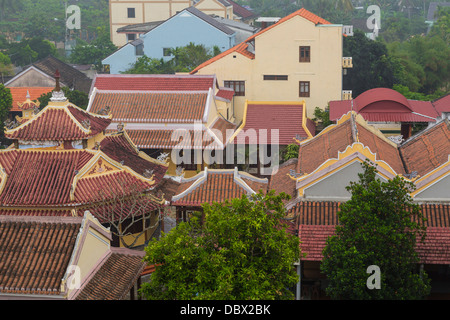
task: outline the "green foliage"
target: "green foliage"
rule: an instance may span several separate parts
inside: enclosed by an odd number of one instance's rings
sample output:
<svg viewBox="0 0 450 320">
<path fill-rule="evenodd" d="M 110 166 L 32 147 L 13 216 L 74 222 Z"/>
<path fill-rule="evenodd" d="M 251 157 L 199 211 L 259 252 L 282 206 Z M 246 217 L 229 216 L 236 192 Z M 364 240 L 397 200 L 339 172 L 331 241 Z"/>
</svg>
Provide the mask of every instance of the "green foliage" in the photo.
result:
<svg viewBox="0 0 450 320">
<path fill-rule="evenodd" d="M 292 144 L 287 145 L 285 149 L 283 151 L 282 155 L 281 159 L 282 158 L 284 162 L 290 159 L 297 158 L 298 156 L 299 149 L 299 145 L 295 143 L 290 143 Z"/>
<path fill-rule="evenodd" d="M 314 116 L 313 121 L 320 122 L 324 128 L 328 126 L 333 123 L 329 118 L 329 108 L 327 108 L 324 110 L 318 107 L 316 107 L 314 111 Z"/>
<path fill-rule="evenodd" d="M 211 205 L 204 204 L 204 223 L 200 224 L 196 218 L 187 223 L 182 223 L 168 233 L 162 235 L 160 240 L 153 239 L 145 249 L 146 253 L 144 260 L 149 264 L 162 263 L 152 275 L 150 282 L 143 284 L 141 291 L 145 298 L 159 300 L 186 299 L 242 300 L 253 299 L 290 299 L 294 296 L 288 289 L 296 284 L 298 279 L 293 263 L 298 261 L 300 253 L 298 237 L 288 234 L 282 222 L 285 212 L 282 200 L 290 198 L 284 193 L 277 195 L 272 191 L 265 196 L 261 193 Z"/>
<path fill-rule="evenodd" d="M 141 57 L 136 61 L 131 68 L 123 73 L 140 74 L 172 74 L 178 72 L 189 72 L 196 68 L 199 65 L 220 53 L 220 49 L 215 45 L 210 51 L 203 45 L 195 45 L 193 42 L 188 45 L 183 47 L 170 48 L 170 54 L 174 57 L 169 60 L 151 58 L 145 55 Z"/>
<path fill-rule="evenodd" d="M 398 176 L 391 180 L 384 182 L 376 177 L 376 169 L 367 160 L 363 165 L 364 172 L 359 175 L 359 182 L 351 182 L 347 189 L 352 195 L 351 199 L 345 203 L 341 204 L 338 214 L 339 224 L 336 228 L 336 234 L 327 240 L 327 245 L 323 251 L 324 257 L 321 265 L 321 269 L 330 281 L 326 292 L 334 299 L 421 299 L 428 295 L 430 291 L 429 280 L 427 274 L 418 270 L 418 256 L 415 250 L 417 241 L 423 241 L 425 235 L 424 218 L 418 205 L 414 203 L 408 192 L 414 191 L 414 184 Z M 373 264 L 379 267 L 381 272 L 380 280 L 381 284 L 381 289 L 368 289 L 366 284 L 369 277 L 366 269 Z"/>
<path fill-rule="evenodd" d="M 102 60 L 117 50 L 117 46 L 112 43 L 109 36 L 109 32 L 102 28 L 98 28 L 98 37 L 89 43 L 81 40 L 78 40 L 76 45 L 70 56 L 71 62 L 77 64 L 91 64 L 95 65 L 96 70 L 101 70 L 102 66 Z"/>
<path fill-rule="evenodd" d="M 25 39 L 20 42 L 16 43 L 12 43 L 8 45 L 6 52 L 9 56 L 13 64 L 17 66 L 22 66 L 30 64 L 34 62 L 42 59 L 50 55 L 56 56 L 57 54 L 56 48 L 54 44 L 45 39 L 41 37 L 34 37 L 36 38 Z"/>
<path fill-rule="evenodd" d="M 13 101 L 11 93 L 8 87 L 7 89 L 3 84 L 0 84 L 0 120 L 2 125 L 0 127 L 0 133 L 3 137 L 4 130 L 4 126 L 3 124 L 6 119 L 7 119 L 9 112 L 12 107 L 12 103 Z"/>
<path fill-rule="evenodd" d="M 88 95 L 84 92 L 76 90 L 71 90 L 70 88 L 66 87 L 62 87 L 61 89 L 64 93 L 65 97 L 72 103 L 78 107 L 84 109 L 85 111 L 88 105 L 89 101 Z M 48 105 L 48 101 L 49 102 L 52 95 L 52 92 L 48 92 L 50 93 L 43 94 L 37 99 L 40 103 L 39 107 L 41 110 Z"/>
<path fill-rule="evenodd" d="M 422 93 L 418 92 L 414 92 L 410 91 L 408 87 L 401 85 L 395 85 L 394 84 L 393 89 L 400 93 L 408 99 L 412 100 L 427 101 L 432 101 L 441 97 L 445 95 L 443 92 L 437 91 L 434 93 L 430 95 L 426 95 Z"/>
<path fill-rule="evenodd" d="M 362 31 L 356 30 L 353 37 L 344 37 L 344 42 L 343 55 L 352 57 L 353 68 L 349 69 L 347 74 L 344 78 L 344 88 L 351 89 L 354 97 L 372 88 L 383 87 L 392 88 L 394 78 L 392 62 L 388 55 L 388 51 L 385 44 L 379 41 L 373 41 L 367 38 Z"/>
</svg>

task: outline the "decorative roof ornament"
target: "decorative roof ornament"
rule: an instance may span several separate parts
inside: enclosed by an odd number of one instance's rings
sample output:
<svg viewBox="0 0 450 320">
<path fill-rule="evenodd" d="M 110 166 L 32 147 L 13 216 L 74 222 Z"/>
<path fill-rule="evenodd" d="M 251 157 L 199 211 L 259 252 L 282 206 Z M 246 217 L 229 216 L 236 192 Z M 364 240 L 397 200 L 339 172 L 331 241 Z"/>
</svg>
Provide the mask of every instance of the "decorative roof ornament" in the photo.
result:
<svg viewBox="0 0 450 320">
<path fill-rule="evenodd" d="M 60 79 L 60 75 L 58 70 L 56 70 L 55 73 L 55 79 L 56 83 L 55 88 L 52 92 L 52 96 L 50 99 L 51 101 L 56 102 L 60 102 L 67 101 L 67 99 L 64 94 L 64 93 L 61 89 L 59 79 Z"/>
<path fill-rule="evenodd" d="M 118 124 L 117 125 L 117 130 L 120 134 L 121 133 L 124 131 L 124 123 L 122 122 Z"/>
<path fill-rule="evenodd" d="M 18 122 L 14 120 L 6 119 L 4 122 L 5 127 L 9 130 L 13 129 L 19 126 L 19 123 Z"/>
<path fill-rule="evenodd" d="M 91 124 L 89 119 L 83 119 L 85 120 L 81 121 L 81 125 L 86 129 L 90 129 L 91 125 Z"/>
<path fill-rule="evenodd" d="M 167 159 L 169 155 L 168 151 L 167 153 L 161 153 L 157 158 L 158 161 L 162 162 L 166 162 Z"/>
<path fill-rule="evenodd" d="M 179 177 L 184 177 L 184 168 L 180 166 L 177 166 L 176 169 L 176 176 Z"/>
<path fill-rule="evenodd" d="M 103 107 L 105 108 L 100 109 L 97 113 L 97 114 L 102 115 L 109 115 L 110 113 L 110 107 L 108 106 Z"/>
<path fill-rule="evenodd" d="M 401 144 L 404 141 L 403 136 L 404 135 L 397 135 L 395 136 L 388 136 L 388 139 L 392 141 L 397 144 Z"/>
<path fill-rule="evenodd" d="M 37 102 L 32 101 L 28 90 L 27 89 L 27 93 L 26 100 L 22 103 L 17 103 L 19 109 L 23 110 L 38 109 L 38 113 L 39 112 L 39 108 L 38 108 L 40 104 L 38 100 Z"/>
<path fill-rule="evenodd" d="M 148 179 L 151 179 L 152 178 L 154 174 L 153 175 L 154 170 L 151 170 L 147 169 L 143 172 L 143 176 Z"/>
</svg>

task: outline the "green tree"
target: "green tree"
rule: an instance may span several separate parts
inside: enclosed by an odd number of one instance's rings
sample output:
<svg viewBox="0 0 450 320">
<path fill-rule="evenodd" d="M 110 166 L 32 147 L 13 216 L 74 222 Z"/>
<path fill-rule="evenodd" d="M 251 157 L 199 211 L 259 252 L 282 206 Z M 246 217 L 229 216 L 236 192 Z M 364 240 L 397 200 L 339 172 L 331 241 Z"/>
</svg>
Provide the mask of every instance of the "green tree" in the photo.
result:
<svg viewBox="0 0 450 320">
<path fill-rule="evenodd" d="M 77 40 L 77 44 L 71 54 L 70 57 L 71 62 L 77 64 L 91 64 L 95 65 L 96 70 L 101 70 L 102 66 L 102 60 L 111 54 L 118 49 L 112 42 L 110 39 L 109 34 L 104 28 L 98 28 L 98 37 L 89 43 L 81 40 Z"/>
<path fill-rule="evenodd" d="M 3 136 L 4 134 L 4 125 L 3 125 L 5 121 L 8 117 L 9 112 L 12 107 L 12 103 L 13 101 L 11 93 L 9 88 L 6 87 L 2 84 L 0 84 L 0 119 L 2 126 L 1 124 L 0 135 Z"/>
<path fill-rule="evenodd" d="M 288 159 L 298 158 L 299 146 L 297 143 L 292 143 L 288 145 L 287 145 L 285 149 L 282 152 L 282 156 L 279 158 L 282 158 L 284 162 L 290 160 Z"/>
<path fill-rule="evenodd" d="M 288 288 L 294 286 L 298 279 L 293 263 L 298 261 L 300 253 L 298 237 L 288 234 L 282 221 L 286 213 L 282 201 L 290 197 L 283 193 L 277 195 L 272 191 L 265 195 L 260 193 L 211 205 L 204 204 L 204 221 L 201 225 L 196 217 L 189 222 L 180 224 L 158 240 L 152 240 L 145 249 L 146 253 L 144 260 L 150 264 L 161 264 L 152 275 L 151 280 L 142 286 L 141 293 L 148 299 L 166 300 L 183 299 L 245 300 L 250 299 L 291 299 L 294 295 Z"/>
<path fill-rule="evenodd" d="M 392 62 L 388 55 L 388 51 L 385 44 L 379 41 L 375 41 L 368 39 L 362 31 L 356 30 L 353 37 L 344 37 L 344 56 L 352 57 L 353 68 L 349 69 L 347 74 L 344 78 L 344 89 L 352 90 L 353 98 L 370 89 L 381 87 L 392 88 L 394 77 Z"/>
<path fill-rule="evenodd" d="M 430 291 L 429 280 L 427 274 L 418 270 L 418 256 L 416 250 L 416 243 L 423 240 L 425 236 L 424 218 L 418 205 L 414 203 L 409 194 L 414 188 L 414 184 L 398 176 L 386 182 L 381 181 L 376 175 L 376 169 L 367 160 L 363 165 L 364 172 L 359 175 L 359 182 L 351 182 L 347 188 L 352 194 L 351 199 L 341 205 L 338 213 L 339 225 L 336 226 L 335 235 L 328 238 L 321 267 L 329 280 L 329 285 L 326 290 L 331 297 L 337 299 L 421 299 L 428 295 Z M 370 276 L 367 272 L 368 266 L 378 266 L 380 271 L 380 288 L 369 289 L 367 285 Z"/>
<path fill-rule="evenodd" d="M 61 89 L 64 93 L 65 97 L 72 103 L 78 107 L 84 109 L 85 111 L 88 105 L 89 101 L 88 95 L 84 92 L 76 90 L 71 90 L 70 88 L 66 87 L 62 87 Z M 52 95 L 52 92 L 48 92 L 50 93 L 43 94 L 37 99 L 40 103 L 39 107 L 41 110 L 48 105 L 48 101 L 49 102 Z"/>
</svg>

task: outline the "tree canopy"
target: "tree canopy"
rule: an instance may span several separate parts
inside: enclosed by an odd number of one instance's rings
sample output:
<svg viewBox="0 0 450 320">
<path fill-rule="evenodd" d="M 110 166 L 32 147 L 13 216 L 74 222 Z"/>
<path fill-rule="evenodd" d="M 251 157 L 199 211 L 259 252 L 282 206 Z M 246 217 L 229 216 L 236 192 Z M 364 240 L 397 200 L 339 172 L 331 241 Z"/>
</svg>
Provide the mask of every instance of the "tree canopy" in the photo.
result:
<svg viewBox="0 0 450 320">
<path fill-rule="evenodd" d="M 422 214 L 420 208 L 408 194 L 414 189 L 414 184 L 398 176 L 385 182 L 376 177 L 377 172 L 372 163 L 366 161 L 363 165 L 364 172 L 360 173 L 358 182 L 351 182 L 347 188 L 352 194 L 351 199 L 340 206 L 338 214 L 339 225 L 336 226 L 335 235 L 328 238 L 321 267 L 329 280 L 329 285 L 326 290 L 331 297 L 337 299 L 397 299 L 401 300 L 420 299 L 429 294 L 430 287 L 427 274 L 419 269 L 416 243 L 423 240 L 426 234 L 424 223 L 425 219 Z M 368 269 L 371 265 L 379 268 L 379 288 L 368 288 Z"/>
<path fill-rule="evenodd" d="M 146 253 L 144 260 L 149 264 L 161 264 L 152 275 L 150 281 L 142 285 L 141 292 L 145 298 L 158 300 L 193 299 L 245 300 L 250 299 L 292 299 L 293 293 L 288 289 L 297 283 L 298 278 L 293 263 L 298 261 L 300 253 L 298 237 L 288 233 L 283 222 L 285 215 L 283 200 L 290 197 L 283 193 L 277 195 L 272 191 L 265 195 L 260 193 L 220 203 L 204 204 L 204 223 L 196 217 L 191 218 L 190 222 L 182 223 L 168 233 L 162 235 L 160 240 L 153 239 L 145 249 Z"/>
</svg>

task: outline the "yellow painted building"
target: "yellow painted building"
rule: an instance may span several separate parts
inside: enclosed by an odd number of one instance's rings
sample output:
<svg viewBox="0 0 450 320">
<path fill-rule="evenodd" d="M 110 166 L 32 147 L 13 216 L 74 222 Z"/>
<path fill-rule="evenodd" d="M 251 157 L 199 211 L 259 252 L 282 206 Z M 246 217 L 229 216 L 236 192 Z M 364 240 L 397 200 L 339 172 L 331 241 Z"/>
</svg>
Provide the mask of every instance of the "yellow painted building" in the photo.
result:
<svg viewBox="0 0 450 320">
<path fill-rule="evenodd" d="M 351 58 L 343 57 L 343 26 L 333 24 L 304 9 L 300 9 L 259 32 L 238 45 L 207 61 L 191 72 L 193 74 L 215 74 L 219 81 L 219 85 L 235 88 L 234 104 L 235 116 L 238 122 L 243 119 L 245 100 L 266 101 L 305 101 L 307 108 L 307 116 L 312 118 L 315 107 L 325 109 L 330 100 L 349 98 L 344 96 L 342 89 L 343 68 L 352 67 Z"/>
<path fill-rule="evenodd" d="M 225 18 L 233 19 L 233 8 L 228 2 L 220 0 L 202 0 L 198 1 L 190 0 L 109 0 L 110 26 L 111 41 L 117 46 L 122 46 L 129 41 L 125 33 L 117 33 L 117 29 L 129 25 L 146 23 L 151 22 L 164 21 L 186 8 L 194 6 L 201 11 L 207 14 L 213 14 Z"/>
</svg>

